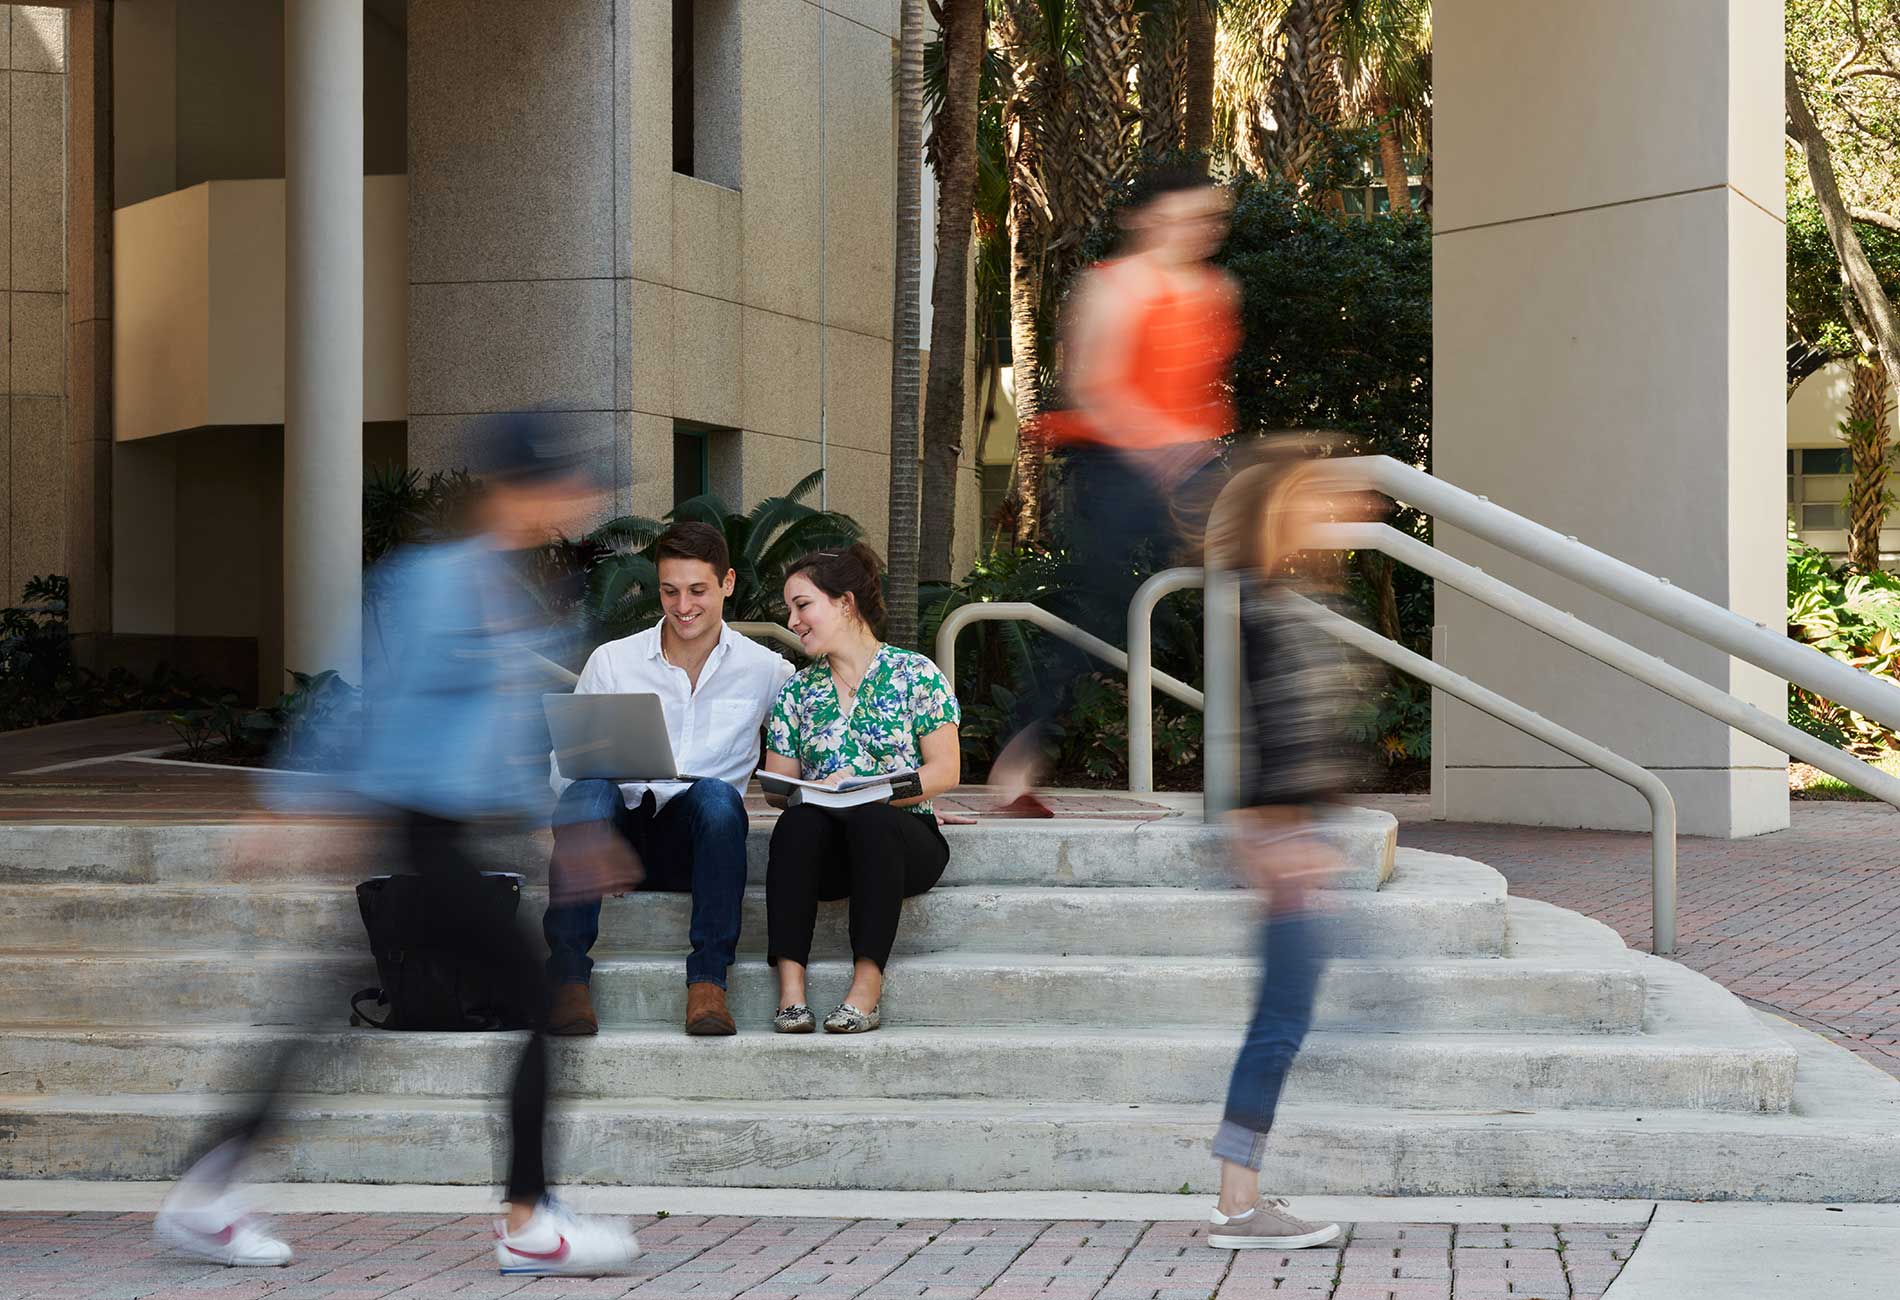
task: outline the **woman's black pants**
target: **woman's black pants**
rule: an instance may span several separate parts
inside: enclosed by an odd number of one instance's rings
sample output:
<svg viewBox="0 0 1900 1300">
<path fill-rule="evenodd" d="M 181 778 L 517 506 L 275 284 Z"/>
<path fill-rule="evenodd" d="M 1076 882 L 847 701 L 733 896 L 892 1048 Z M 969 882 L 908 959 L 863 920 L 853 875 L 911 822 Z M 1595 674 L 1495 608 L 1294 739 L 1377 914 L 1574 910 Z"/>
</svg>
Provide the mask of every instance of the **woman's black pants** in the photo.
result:
<svg viewBox="0 0 1900 1300">
<path fill-rule="evenodd" d="M 768 960 L 808 964 L 818 902 L 850 898 L 849 934 L 854 958 L 872 960 L 882 969 L 888 962 L 896 936 L 903 899 L 924 893 L 940 880 L 948 861 L 948 847 L 933 816 L 878 803 L 836 810 L 803 803 L 790 808 L 779 818 L 770 842 L 768 873 Z"/>
</svg>

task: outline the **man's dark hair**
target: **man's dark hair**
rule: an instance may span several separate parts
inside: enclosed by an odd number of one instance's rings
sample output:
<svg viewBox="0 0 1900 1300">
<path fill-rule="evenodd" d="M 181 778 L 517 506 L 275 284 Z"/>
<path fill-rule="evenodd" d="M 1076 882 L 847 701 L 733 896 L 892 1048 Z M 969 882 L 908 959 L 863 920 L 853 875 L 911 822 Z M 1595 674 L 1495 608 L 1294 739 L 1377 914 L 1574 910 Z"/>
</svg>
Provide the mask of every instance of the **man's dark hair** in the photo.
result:
<svg viewBox="0 0 1900 1300">
<path fill-rule="evenodd" d="M 725 537 L 720 530 L 704 522 L 686 521 L 674 524 L 658 537 L 655 544 L 655 563 L 670 559 L 700 560 L 710 565 L 721 580 L 731 567 L 729 551 Z"/>
</svg>

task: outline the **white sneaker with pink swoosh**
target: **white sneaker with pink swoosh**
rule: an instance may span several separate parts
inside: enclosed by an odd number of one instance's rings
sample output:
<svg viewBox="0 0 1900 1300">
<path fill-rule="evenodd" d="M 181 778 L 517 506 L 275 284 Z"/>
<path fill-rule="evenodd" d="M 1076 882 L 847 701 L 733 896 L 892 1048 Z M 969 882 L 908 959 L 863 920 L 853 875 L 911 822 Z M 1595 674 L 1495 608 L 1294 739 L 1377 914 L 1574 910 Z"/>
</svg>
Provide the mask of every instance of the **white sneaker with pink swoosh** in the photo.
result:
<svg viewBox="0 0 1900 1300">
<path fill-rule="evenodd" d="M 496 1221 L 496 1253 L 501 1275 L 602 1276 L 624 1272 L 641 1251 L 634 1233 L 623 1219 L 576 1216 L 552 1199 L 544 1200 L 520 1232 L 509 1233 L 504 1219 Z"/>
</svg>

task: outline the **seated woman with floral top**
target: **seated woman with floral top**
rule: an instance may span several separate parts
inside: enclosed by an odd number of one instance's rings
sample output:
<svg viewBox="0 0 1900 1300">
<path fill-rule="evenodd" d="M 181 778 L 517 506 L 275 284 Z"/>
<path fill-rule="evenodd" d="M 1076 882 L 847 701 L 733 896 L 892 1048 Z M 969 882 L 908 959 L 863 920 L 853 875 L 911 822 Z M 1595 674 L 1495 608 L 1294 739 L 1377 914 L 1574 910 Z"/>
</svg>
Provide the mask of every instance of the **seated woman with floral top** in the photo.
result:
<svg viewBox="0 0 1900 1300">
<path fill-rule="evenodd" d="M 829 1033 L 859 1033 L 879 1028 L 884 971 L 894 944 L 903 899 L 928 891 L 943 875 L 950 854 L 929 800 L 960 780 L 959 707 L 952 688 L 929 658 L 879 641 L 884 612 L 879 578 L 882 562 L 871 548 L 860 543 L 844 551 L 813 552 L 793 564 L 784 586 L 789 626 L 815 661 L 784 684 L 768 720 L 764 771 L 820 782 L 914 770 L 921 776 L 920 796 L 839 809 L 799 803 L 782 814 L 771 837 L 768 872 L 768 960 L 777 967 L 781 997 L 773 1028 L 782 1033 L 811 1033 L 818 1023 L 806 1002 L 806 973 L 819 900 L 850 899 L 849 933 L 854 957 L 854 976 L 846 999 L 822 1022 Z"/>
</svg>

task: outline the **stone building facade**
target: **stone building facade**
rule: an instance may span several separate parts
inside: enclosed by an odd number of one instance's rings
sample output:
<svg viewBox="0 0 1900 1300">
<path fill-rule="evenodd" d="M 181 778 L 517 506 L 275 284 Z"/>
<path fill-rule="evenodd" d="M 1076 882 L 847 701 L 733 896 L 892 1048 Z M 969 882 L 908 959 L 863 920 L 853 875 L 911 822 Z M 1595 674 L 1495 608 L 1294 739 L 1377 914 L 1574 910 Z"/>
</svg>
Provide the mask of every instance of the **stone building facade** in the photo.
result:
<svg viewBox="0 0 1900 1300">
<path fill-rule="evenodd" d="M 163 657 L 274 694 L 284 667 L 352 666 L 341 625 L 348 594 L 327 585 L 356 543 L 345 461 L 448 469 L 467 463 L 480 416 L 525 407 L 560 412 L 611 467 L 614 511 L 660 516 L 685 496 L 712 489 L 741 509 L 822 469 L 824 504 L 853 514 L 881 546 L 887 519 L 895 190 L 895 0 L 315 0 L 77 0 L 66 8 L 12 6 L 12 249 L 10 576 L 73 569 L 77 628 L 102 660 L 148 664 Z M 103 359 L 88 373 L 99 399 L 65 420 L 61 398 L 83 378 L 43 346 L 47 296 L 65 289 L 64 243 L 100 284 Z M 330 255 L 326 231 L 361 265 L 361 310 L 329 317 L 295 268 Z M 353 143 L 360 129 L 361 225 L 353 228 L 354 189 L 332 169 L 299 190 L 295 162 Z M 100 453 L 90 481 L 53 472 L 80 420 Z M 85 214 L 72 211 L 74 174 L 90 167 L 105 192 Z M 975 467 L 958 509 L 963 554 L 975 547 Z M 351 423 L 331 408 L 360 386 L 360 418 Z M 360 77 L 337 79 L 360 41 Z M 69 29 L 75 64 L 71 94 L 64 75 Z"/>
</svg>

